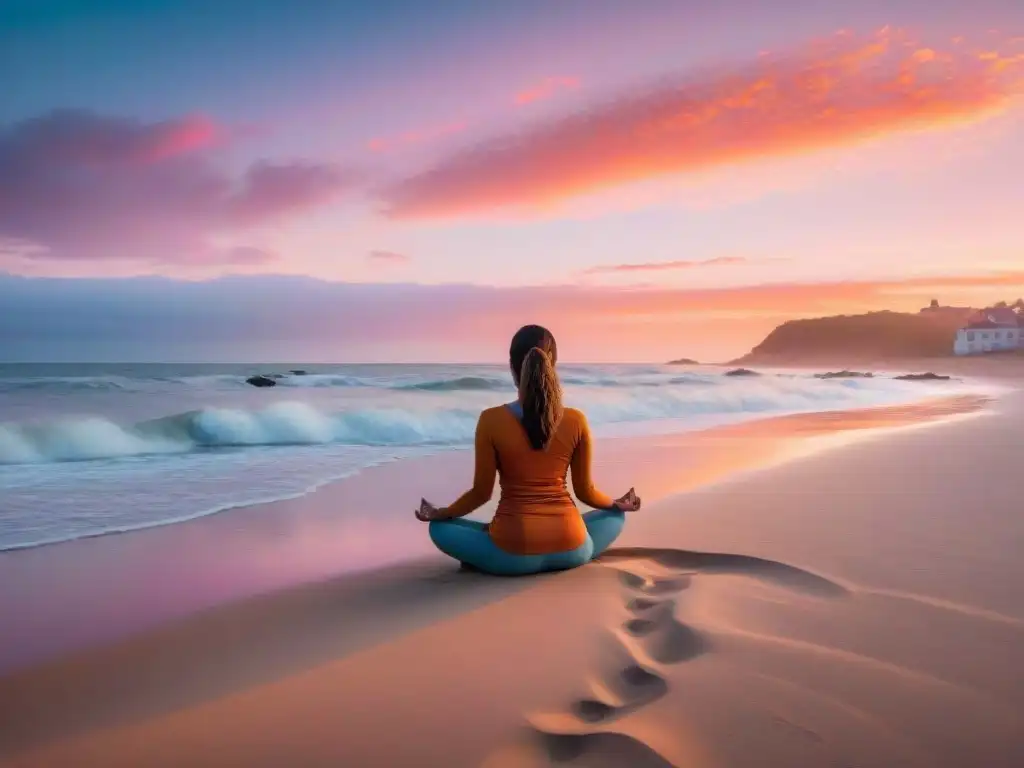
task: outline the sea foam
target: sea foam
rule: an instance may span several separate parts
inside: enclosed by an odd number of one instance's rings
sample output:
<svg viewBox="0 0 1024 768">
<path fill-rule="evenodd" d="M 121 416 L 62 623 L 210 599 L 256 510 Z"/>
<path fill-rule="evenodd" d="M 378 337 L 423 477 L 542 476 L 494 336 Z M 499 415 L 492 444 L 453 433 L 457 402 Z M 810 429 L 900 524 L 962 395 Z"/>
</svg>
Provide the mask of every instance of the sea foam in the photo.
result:
<svg viewBox="0 0 1024 768">
<path fill-rule="evenodd" d="M 357 446 L 451 446 L 471 443 L 480 407 L 465 400 L 470 391 L 492 406 L 510 398 L 491 391 L 489 379 L 482 377 L 459 377 L 399 387 L 419 391 L 428 402 L 409 405 L 408 397 L 392 406 L 378 398 L 375 405 L 364 407 L 351 404 L 336 410 L 299 401 L 279 401 L 262 408 L 206 407 L 137 423 L 122 424 L 96 416 L 68 418 L 33 424 L 0 423 L 0 464 L 64 462 L 254 446 L 341 444 Z M 567 402 L 584 408 L 592 425 L 638 424 L 656 421 L 750 415 L 842 409 L 910 400 L 929 392 L 927 385 L 880 379 L 823 381 L 806 377 L 766 376 L 754 379 L 697 379 L 674 377 L 657 381 L 633 381 L 626 386 L 608 387 L 597 380 L 585 385 L 567 385 Z"/>
</svg>

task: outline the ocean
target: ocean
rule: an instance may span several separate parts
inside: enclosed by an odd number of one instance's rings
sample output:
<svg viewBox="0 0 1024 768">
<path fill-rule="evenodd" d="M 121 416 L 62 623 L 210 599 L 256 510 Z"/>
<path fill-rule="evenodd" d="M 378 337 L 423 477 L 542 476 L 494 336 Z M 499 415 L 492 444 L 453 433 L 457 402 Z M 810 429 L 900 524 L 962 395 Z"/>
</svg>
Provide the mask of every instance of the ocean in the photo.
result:
<svg viewBox="0 0 1024 768">
<path fill-rule="evenodd" d="M 26 547 L 171 523 L 257 503 L 296 497 L 370 466 L 432 452 L 469 447 L 480 409 L 512 400 L 516 396 L 507 367 L 500 365 L 359 365 L 9 364 L 0 366 L 0 550 Z M 560 367 L 567 404 L 585 409 L 596 436 L 663 434 L 782 414 L 845 409 L 910 402 L 929 394 L 949 394 L 969 387 L 959 382 L 903 382 L 889 378 L 820 380 L 809 373 L 769 372 L 757 377 L 729 377 L 719 368 L 636 365 L 564 365 Z M 277 387 L 255 388 L 245 381 L 252 374 L 278 374 Z"/>
</svg>

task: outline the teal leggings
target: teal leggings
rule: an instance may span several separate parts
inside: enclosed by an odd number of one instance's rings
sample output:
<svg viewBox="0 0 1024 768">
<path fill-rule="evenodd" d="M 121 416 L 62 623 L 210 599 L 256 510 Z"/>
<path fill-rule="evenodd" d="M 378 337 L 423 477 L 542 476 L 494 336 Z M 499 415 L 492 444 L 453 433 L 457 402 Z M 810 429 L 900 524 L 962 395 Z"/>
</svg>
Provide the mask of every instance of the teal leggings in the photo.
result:
<svg viewBox="0 0 1024 768">
<path fill-rule="evenodd" d="M 510 553 L 499 548 L 490 537 L 486 524 L 461 518 L 434 521 L 429 524 L 430 537 L 439 550 L 464 564 L 494 575 L 505 576 L 516 576 L 571 569 L 585 564 L 606 550 L 622 531 L 625 520 L 624 512 L 615 509 L 590 511 L 582 516 L 588 532 L 587 540 L 575 549 L 556 553 L 527 555 Z"/>
</svg>

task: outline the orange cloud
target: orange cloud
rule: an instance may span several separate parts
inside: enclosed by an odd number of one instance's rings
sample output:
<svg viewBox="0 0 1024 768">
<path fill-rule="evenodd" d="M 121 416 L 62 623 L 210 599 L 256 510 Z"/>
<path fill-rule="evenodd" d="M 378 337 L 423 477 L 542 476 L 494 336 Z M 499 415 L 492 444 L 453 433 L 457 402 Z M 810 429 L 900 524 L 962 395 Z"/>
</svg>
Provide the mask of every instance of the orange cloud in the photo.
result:
<svg viewBox="0 0 1024 768">
<path fill-rule="evenodd" d="M 442 124 L 405 132 L 394 136 L 373 138 L 367 142 L 367 148 L 374 152 L 385 152 L 433 141 L 463 132 L 468 127 L 465 121 L 454 121 L 449 123 Z"/>
<path fill-rule="evenodd" d="M 580 80 L 575 77 L 556 76 L 554 77 L 547 77 L 534 85 L 517 93 L 515 99 L 515 105 L 522 106 L 550 98 L 559 90 L 579 88 Z"/>
<path fill-rule="evenodd" d="M 829 314 L 883 310 L 915 310 L 934 297 L 949 303 L 966 300 L 966 296 L 990 290 L 992 301 L 1003 292 L 1017 294 L 1024 290 L 1024 270 L 968 275 L 923 276 L 886 280 L 817 282 L 813 283 L 782 282 L 718 288 L 692 289 L 617 287 L 560 289 L 560 301 L 570 311 L 590 312 L 588 308 L 599 305 L 602 313 L 621 316 L 722 313 L 749 317 L 768 314 L 780 317 L 804 314 Z"/>
<path fill-rule="evenodd" d="M 594 275 L 643 272 L 657 272 L 683 270 L 705 267 L 747 264 L 749 260 L 743 257 L 722 256 L 698 261 L 678 260 L 665 262 L 629 263 L 591 267 L 582 272 L 586 275 Z"/>
<path fill-rule="evenodd" d="M 844 33 L 785 57 L 762 56 L 739 70 L 722 70 L 627 96 L 516 134 L 454 153 L 426 171 L 398 182 L 383 192 L 389 215 L 400 218 L 460 216 L 511 208 L 534 208 L 617 185 L 698 170 L 713 166 L 840 145 L 892 132 L 932 127 L 985 116 L 1004 107 L 1024 89 L 1024 59 L 1002 48 L 991 57 L 962 46 L 927 47 L 894 30 L 884 29 L 865 40 Z"/>
<path fill-rule="evenodd" d="M 381 250 L 372 250 L 367 255 L 367 260 L 373 263 L 397 265 L 403 265 L 411 262 L 411 258 L 407 255 L 391 251 Z"/>
</svg>

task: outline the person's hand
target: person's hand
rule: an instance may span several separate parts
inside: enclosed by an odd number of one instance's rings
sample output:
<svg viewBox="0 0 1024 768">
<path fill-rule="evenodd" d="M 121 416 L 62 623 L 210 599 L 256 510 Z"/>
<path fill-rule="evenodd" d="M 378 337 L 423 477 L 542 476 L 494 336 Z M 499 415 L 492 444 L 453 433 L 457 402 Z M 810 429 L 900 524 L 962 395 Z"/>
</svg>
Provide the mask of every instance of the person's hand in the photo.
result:
<svg viewBox="0 0 1024 768">
<path fill-rule="evenodd" d="M 615 500 L 612 504 L 619 510 L 625 512 L 631 512 L 639 510 L 641 506 L 641 499 L 636 493 L 634 488 L 630 488 L 628 492 L 620 498 Z"/>
<path fill-rule="evenodd" d="M 422 522 L 428 522 L 442 518 L 441 509 L 436 507 L 426 500 L 421 498 L 420 507 L 415 510 L 415 515 L 418 520 Z"/>
</svg>

